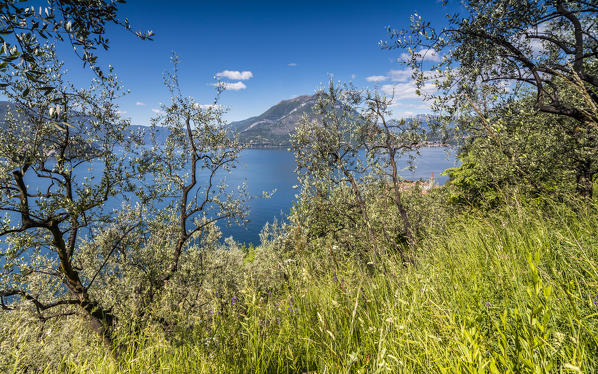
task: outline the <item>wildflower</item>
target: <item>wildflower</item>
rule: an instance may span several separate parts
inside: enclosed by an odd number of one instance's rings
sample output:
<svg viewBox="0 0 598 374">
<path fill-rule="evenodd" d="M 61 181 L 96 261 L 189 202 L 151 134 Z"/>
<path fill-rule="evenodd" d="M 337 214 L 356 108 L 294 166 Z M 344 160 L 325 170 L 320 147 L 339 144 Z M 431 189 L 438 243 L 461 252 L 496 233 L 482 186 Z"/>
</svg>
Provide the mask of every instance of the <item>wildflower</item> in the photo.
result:
<svg viewBox="0 0 598 374">
<path fill-rule="evenodd" d="M 231 299 L 231 305 L 234 305 L 237 301 L 237 299 L 234 295 Z"/>
<path fill-rule="evenodd" d="M 291 297 L 289 303 L 289 305 L 288 310 L 292 312 L 294 312 L 295 308 L 294 300 L 293 297 Z"/>
<path fill-rule="evenodd" d="M 491 304 L 487 301 L 486 300 L 485 305 L 487 308 L 490 307 Z"/>
</svg>

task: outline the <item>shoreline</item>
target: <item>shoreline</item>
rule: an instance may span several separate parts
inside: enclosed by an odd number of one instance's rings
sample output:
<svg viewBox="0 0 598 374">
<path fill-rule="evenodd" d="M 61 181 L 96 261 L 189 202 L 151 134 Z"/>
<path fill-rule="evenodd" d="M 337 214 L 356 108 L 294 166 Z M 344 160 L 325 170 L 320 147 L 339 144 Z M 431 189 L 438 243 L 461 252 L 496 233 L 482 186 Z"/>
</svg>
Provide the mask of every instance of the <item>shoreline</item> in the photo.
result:
<svg viewBox="0 0 598 374">
<path fill-rule="evenodd" d="M 289 149 L 292 145 L 290 143 L 286 144 L 266 144 L 244 143 L 240 143 L 244 149 L 281 149 L 285 148 Z M 451 148 L 455 146 L 448 143 L 438 142 L 423 142 L 420 148 L 430 148 L 435 147 L 433 148 L 440 147 Z"/>
</svg>

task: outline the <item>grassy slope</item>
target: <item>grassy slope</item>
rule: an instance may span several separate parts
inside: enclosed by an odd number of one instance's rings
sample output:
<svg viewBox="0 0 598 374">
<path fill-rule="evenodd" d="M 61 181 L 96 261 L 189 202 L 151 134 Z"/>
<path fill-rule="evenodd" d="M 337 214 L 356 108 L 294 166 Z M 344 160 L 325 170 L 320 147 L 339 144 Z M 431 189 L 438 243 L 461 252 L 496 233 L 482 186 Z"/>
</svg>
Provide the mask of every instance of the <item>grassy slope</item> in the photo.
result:
<svg viewBox="0 0 598 374">
<path fill-rule="evenodd" d="M 168 341 L 153 330 L 137 340 L 138 349 L 125 355 L 118 365 L 99 347 L 84 357 L 63 357 L 64 368 L 74 372 L 178 373 L 191 372 L 399 372 L 542 372 L 551 370 L 592 372 L 598 368 L 598 214 L 578 214 L 555 206 L 549 214 L 513 208 L 491 217 L 461 217 L 445 231 L 422 243 L 417 265 L 406 269 L 391 257 L 383 260 L 386 270 L 372 275 L 350 262 L 340 261 L 334 267 L 332 259 L 319 256 L 288 265 L 289 285 L 283 292 L 268 299 L 254 291 L 248 282 L 241 302 L 231 306 L 227 318 L 217 318 L 199 331 L 182 332 L 176 341 Z"/>
</svg>

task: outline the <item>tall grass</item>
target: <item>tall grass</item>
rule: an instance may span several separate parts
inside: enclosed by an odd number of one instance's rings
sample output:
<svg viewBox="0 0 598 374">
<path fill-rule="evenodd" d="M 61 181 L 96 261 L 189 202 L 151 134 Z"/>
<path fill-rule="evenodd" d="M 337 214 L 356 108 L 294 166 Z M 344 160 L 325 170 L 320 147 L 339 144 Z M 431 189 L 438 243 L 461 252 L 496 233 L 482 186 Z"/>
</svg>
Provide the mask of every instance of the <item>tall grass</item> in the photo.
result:
<svg viewBox="0 0 598 374">
<path fill-rule="evenodd" d="M 67 356 L 60 362 L 61 370 L 72 372 L 121 373 L 166 372 L 170 373 L 215 372 L 230 373 L 309 372 L 328 373 L 351 372 L 496 372 L 592 372 L 598 369 L 598 217 L 593 206 L 575 211 L 555 205 L 540 209 L 511 207 L 492 215 L 471 215 L 458 218 L 420 244 L 416 264 L 406 267 L 392 255 L 385 258 L 380 270 L 373 271 L 338 257 L 332 249 L 283 264 L 289 281 L 272 295 L 258 290 L 253 280 L 248 279 L 239 298 L 230 304 L 228 310 L 193 329 L 179 331 L 176 339 L 150 329 L 143 334 L 123 337 L 136 342 L 117 363 L 98 345 L 94 353 L 83 357 Z"/>
</svg>

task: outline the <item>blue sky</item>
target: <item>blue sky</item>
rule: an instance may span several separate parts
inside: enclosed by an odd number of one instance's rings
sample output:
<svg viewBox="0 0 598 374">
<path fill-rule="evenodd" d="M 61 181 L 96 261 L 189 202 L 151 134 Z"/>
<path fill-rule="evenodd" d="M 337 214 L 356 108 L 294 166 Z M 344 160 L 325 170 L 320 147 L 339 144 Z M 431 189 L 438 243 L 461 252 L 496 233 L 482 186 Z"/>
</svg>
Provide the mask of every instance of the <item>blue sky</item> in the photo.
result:
<svg viewBox="0 0 598 374">
<path fill-rule="evenodd" d="M 222 80 L 231 83 L 231 89 L 222 94 L 220 103 L 229 108 L 226 119 L 233 121 L 260 114 L 281 100 L 304 94 L 311 94 L 333 74 L 335 80 L 350 81 L 360 87 L 379 87 L 390 94 L 395 87 L 396 105 L 396 117 L 425 112 L 426 108 L 415 96 L 406 67 L 396 62 L 402 51 L 381 50 L 377 42 L 388 39 L 384 26 L 389 25 L 395 28 L 408 27 L 411 14 L 417 12 L 430 21 L 442 22 L 447 9 L 442 7 L 437 0 L 403 1 L 260 1 L 248 2 L 130 0 L 121 9 L 120 15 L 129 19 L 134 28 L 141 30 L 153 30 L 156 34 L 153 41 L 142 41 L 128 33 L 113 27 L 109 29 L 110 50 L 100 55 L 102 65 L 113 64 L 119 77 L 131 93 L 121 100 L 121 111 L 136 124 L 147 124 L 161 102 L 167 102 L 167 92 L 162 83 L 162 73 L 170 67 L 169 59 L 173 50 L 179 55 L 181 62 L 180 77 L 185 95 L 192 96 L 202 103 L 210 104 L 215 94 L 213 77 L 220 73 Z M 85 72 L 71 54 L 65 53 L 67 64 L 77 84 L 85 87 L 89 73 Z"/>
</svg>

